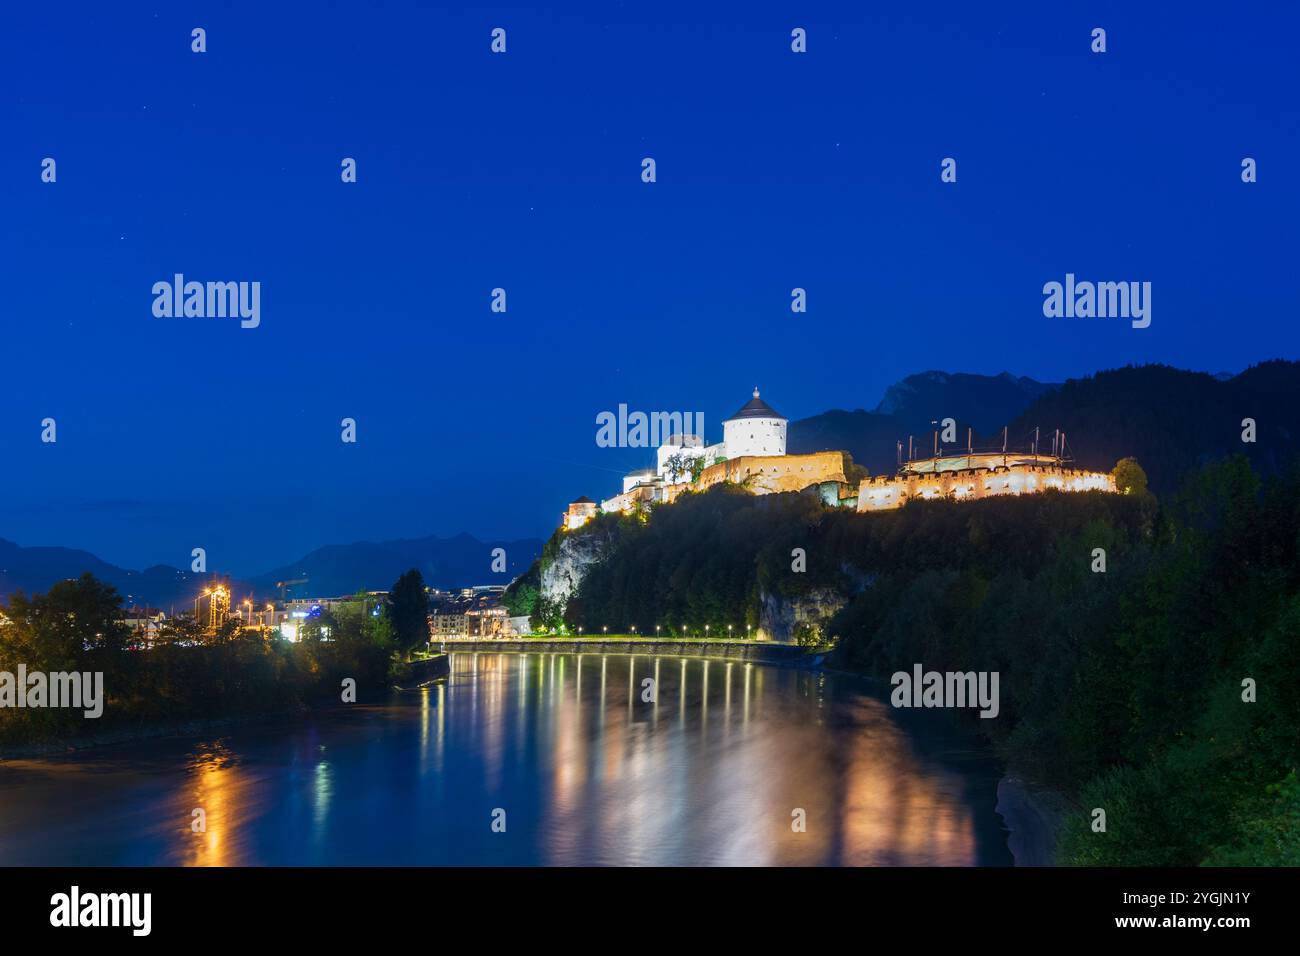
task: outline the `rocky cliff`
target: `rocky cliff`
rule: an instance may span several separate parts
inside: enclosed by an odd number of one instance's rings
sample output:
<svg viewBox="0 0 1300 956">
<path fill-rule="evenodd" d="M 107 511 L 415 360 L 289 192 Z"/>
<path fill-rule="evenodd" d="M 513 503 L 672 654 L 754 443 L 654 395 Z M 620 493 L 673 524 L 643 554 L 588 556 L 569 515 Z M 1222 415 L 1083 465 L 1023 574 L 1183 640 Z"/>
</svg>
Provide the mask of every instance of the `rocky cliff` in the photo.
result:
<svg viewBox="0 0 1300 956">
<path fill-rule="evenodd" d="M 796 598 L 786 598 L 780 595 L 764 592 L 760 596 L 759 630 L 764 638 L 775 641 L 792 642 L 798 638 L 801 630 L 812 636 L 824 639 L 828 636 L 822 633 L 824 623 L 847 603 L 847 598 L 837 591 L 829 588 L 822 588 Z"/>
<path fill-rule="evenodd" d="M 612 547 L 614 537 L 609 533 L 585 528 L 581 533 L 562 533 L 552 555 L 542 554 L 540 577 L 540 595 L 542 599 L 562 612 L 570 597 L 574 594 L 590 567 L 602 559 Z"/>
</svg>

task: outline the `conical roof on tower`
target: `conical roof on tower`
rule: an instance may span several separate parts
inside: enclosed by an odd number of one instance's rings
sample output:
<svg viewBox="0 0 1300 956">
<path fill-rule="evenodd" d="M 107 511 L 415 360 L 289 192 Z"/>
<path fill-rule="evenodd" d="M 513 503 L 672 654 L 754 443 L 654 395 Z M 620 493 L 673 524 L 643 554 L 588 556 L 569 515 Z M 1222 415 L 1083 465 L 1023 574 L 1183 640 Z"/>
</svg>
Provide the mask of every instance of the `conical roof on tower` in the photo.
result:
<svg viewBox="0 0 1300 956">
<path fill-rule="evenodd" d="M 788 420 L 760 398 L 759 390 L 756 385 L 753 392 L 753 397 L 732 416 L 724 421 L 732 421 L 750 418 L 760 418 Z"/>
</svg>

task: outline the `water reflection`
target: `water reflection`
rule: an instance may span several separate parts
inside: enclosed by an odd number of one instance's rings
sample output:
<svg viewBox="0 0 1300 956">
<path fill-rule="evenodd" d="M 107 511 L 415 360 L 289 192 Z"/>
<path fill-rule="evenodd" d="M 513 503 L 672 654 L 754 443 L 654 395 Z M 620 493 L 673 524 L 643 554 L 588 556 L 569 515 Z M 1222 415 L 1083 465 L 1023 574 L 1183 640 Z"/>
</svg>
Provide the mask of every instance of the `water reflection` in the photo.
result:
<svg viewBox="0 0 1300 956">
<path fill-rule="evenodd" d="M 447 684 L 300 724 L 241 729 L 217 739 L 153 741 L 93 751 L 82 757 L 0 763 L 0 864 L 493 864 L 966 865 L 1011 862 L 992 804 L 997 767 L 929 721 L 900 725 L 891 710 L 853 678 L 734 662 L 653 655 L 455 654 Z M 491 832 L 491 813 L 498 806 L 507 813 L 506 833 Z M 195 808 L 204 809 L 206 830 L 191 827 Z"/>
</svg>

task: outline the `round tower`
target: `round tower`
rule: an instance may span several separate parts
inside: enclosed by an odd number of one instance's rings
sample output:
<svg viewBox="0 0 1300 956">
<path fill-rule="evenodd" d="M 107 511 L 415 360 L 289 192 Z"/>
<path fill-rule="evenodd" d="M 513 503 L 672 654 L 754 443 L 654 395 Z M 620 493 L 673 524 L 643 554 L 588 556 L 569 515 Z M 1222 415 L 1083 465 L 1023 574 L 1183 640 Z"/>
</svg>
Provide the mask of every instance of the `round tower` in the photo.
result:
<svg viewBox="0 0 1300 956">
<path fill-rule="evenodd" d="M 725 454 L 729 460 L 744 456 L 780 456 L 786 454 L 787 420 L 760 398 L 759 389 L 755 387 L 752 399 L 723 423 Z"/>
</svg>

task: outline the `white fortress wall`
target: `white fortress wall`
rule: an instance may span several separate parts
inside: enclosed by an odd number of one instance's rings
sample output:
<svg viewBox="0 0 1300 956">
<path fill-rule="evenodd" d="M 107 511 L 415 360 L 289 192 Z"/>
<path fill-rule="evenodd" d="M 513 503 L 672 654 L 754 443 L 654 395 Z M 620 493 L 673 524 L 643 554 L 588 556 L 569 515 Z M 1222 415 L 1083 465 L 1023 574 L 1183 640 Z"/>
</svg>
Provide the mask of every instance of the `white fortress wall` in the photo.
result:
<svg viewBox="0 0 1300 956">
<path fill-rule="evenodd" d="M 724 421 L 724 443 L 727 457 L 756 456 L 761 457 L 785 455 L 786 451 L 786 420 L 777 418 L 742 418 Z"/>
</svg>

